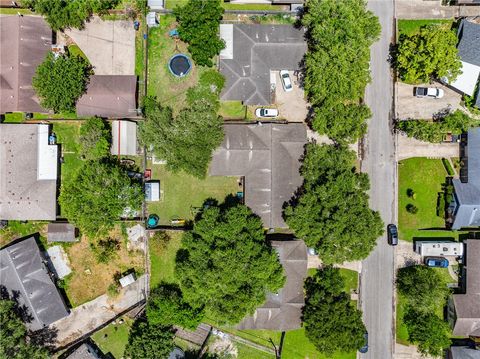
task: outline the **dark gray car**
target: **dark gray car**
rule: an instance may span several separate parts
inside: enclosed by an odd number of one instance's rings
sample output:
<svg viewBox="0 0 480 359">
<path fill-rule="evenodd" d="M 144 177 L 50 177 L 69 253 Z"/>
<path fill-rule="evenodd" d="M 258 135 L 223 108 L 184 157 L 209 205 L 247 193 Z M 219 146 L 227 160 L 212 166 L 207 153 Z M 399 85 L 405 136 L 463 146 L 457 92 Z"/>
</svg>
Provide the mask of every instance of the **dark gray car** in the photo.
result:
<svg viewBox="0 0 480 359">
<path fill-rule="evenodd" d="M 387 230 L 388 242 L 390 245 L 394 246 L 398 244 L 398 233 L 397 226 L 394 224 L 390 224 L 387 226 Z"/>
</svg>

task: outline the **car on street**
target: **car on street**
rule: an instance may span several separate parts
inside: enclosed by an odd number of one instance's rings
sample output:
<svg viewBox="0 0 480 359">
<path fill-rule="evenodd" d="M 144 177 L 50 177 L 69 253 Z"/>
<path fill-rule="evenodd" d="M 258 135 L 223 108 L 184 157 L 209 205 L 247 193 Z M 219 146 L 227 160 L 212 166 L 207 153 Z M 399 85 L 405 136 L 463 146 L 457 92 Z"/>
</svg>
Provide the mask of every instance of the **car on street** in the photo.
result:
<svg viewBox="0 0 480 359">
<path fill-rule="evenodd" d="M 278 110 L 274 108 L 257 108 L 255 112 L 255 114 L 257 117 L 266 118 L 273 118 L 278 116 Z"/>
<path fill-rule="evenodd" d="M 367 353 L 368 351 L 369 346 L 368 345 L 368 332 L 365 332 L 364 335 L 364 344 L 359 350 L 360 353 Z"/>
<path fill-rule="evenodd" d="M 292 83 L 289 73 L 287 70 L 281 70 L 280 73 L 282 84 L 283 87 L 286 92 L 289 92 L 293 90 Z"/>
<path fill-rule="evenodd" d="M 397 245 L 398 243 L 398 233 L 397 226 L 394 224 L 389 224 L 387 227 L 387 231 L 388 243 L 393 246 Z"/>
<path fill-rule="evenodd" d="M 438 257 L 426 257 L 424 261 L 427 266 L 430 267 L 446 268 L 449 266 L 449 262 L 446 258 Z"/>
<path fill-rule="evenodd" d="M 439 99 L 443 97 L 444 95 L 444 90 L 439 88 L 428 87 L 416 87 L 415 90 L 415 96 L 419 98 L 432 98 Z"/>
</svg>

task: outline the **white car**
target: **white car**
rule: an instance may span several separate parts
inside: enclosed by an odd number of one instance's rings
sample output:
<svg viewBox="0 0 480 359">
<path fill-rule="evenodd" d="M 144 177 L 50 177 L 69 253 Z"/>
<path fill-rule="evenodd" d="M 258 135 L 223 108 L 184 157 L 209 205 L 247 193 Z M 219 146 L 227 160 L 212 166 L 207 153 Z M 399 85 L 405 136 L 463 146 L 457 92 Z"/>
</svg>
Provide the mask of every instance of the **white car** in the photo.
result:
<svg viewBox="0 0 480 359">
<path fill-rule="evenodd" d="M 255 112 L 255 114 L 257 117 L 266 118 L 273 118 L 278 116 L 278 110 L 274 108 L 257 108 Z"/>
<path fill-rule="evenodd" d="M 433 98 L 437 99 L 438 98 L 442 98 L 444 95 L 444 90 L 439 88 L 416 87 L 415 90 L 415 96 L 421 98 Z"/>
<path fill-rule="evenodd" d="M 283 87 L 286 92 L 289 92 L 293 90 L 291 79 L 288 71 L 286 70 L 281 70 L 280 73 L 282 84 Z"/>
</svg>

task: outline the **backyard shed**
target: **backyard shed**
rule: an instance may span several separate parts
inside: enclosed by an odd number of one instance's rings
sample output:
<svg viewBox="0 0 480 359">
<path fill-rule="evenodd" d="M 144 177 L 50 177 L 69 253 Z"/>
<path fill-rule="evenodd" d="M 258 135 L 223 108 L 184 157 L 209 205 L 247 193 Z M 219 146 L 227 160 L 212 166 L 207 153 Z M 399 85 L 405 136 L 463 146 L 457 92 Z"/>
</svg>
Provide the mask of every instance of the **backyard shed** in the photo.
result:
<svg viewBox="0 0 480 359">
<path fill-rule="evenodd" d="M 116 120 L 112 122 L 112 137 L 111 154 L 117 156 L 122 155 L 135 156 L 137 153 L 137 126 L 136 122 L 129 121 L 123 120 Z"/>
<path fill-rule="evenodd" d="M 131 273 L 121 278 L 120 279 L 119 281 L 122 287 L 123 288 L 135 282 L 136 279 L 134 273 Z"/>
<path fill-rule="evenodd" d="M 150 9 L 151 10 L 163 10 L 164 8 L 164 0 L 148 0 L 148 6 Z"/>
<path fill-rule="evenodd" d="M 75 227 L 71 224 L 67 223 L 49 223 L 47 229 L 47 238 L 48 242 L 76 242 L 76 231 Z"/>
<path fill-rule="evenodd" d="M 464 247 L 463 248 L 463 243 L 451 241 L 440 241 L 436 242 L 430 241 L 419 241 L 415 243 L 415 248 L 416 252 L 422 256 L 462 256 Z"/>
<path fill-rule="evenodd" d="M 160 181 L 149 181 L 145 183 L 145 200 L 148 201 L 159 201 L 160 199 Z"/>
<path fill-rule="evenodd" d="M 150 27 L 157 27 L 159 24 L 157 19 L 156 14 L 155 12 L 149 12 L 146 17 L 147 26 Z"/>
</svg>

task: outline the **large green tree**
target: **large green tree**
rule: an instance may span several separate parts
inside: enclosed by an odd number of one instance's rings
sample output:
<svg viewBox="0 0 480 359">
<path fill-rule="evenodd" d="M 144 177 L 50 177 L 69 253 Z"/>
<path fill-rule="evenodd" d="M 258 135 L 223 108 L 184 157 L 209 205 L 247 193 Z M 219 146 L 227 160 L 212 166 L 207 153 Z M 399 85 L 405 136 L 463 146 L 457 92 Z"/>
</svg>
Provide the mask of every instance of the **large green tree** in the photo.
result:
<svg viewBox="0 0 480 359">
<path fill-rule="evenodd" d="M 45 348 L 31 344 L 29 338 L 27 329 L 21 319 L 17 314 L 15 307 L 15 303 L 11 300 L 5 299 L 0 299 L 0 358 L 5 359 L 23 359 L 27 358 L 32 359 L 45 359 L 49 358 L 48 352 Z"/>
<path fill-rule="evenodd" d="M 204 178 L 213 152 L 221 143 L 223 139 L 223 123 L 222 118 L 216 114 L 219 106 L 218 95 L 223 87 L 224 77 L 213 71 L 206 71 L 201 77 L 199 85 L 187 91 L 187 107 L 182 109 L 175 117 L 171 108 L 162 106 L 156 99 L 147 97 L 144 102 L 144 110 L 146 118 L 139 127 L 139 136 L 142 143 L 152 149 L 156 157 L 165 160 L 169 169 L 173 171 L 184 171 L 199 178 Z"/>
<path fill-rule="evenodd" d="M 219 26 L 224 11 L 219 0 L 190 0 L 182 7 L 178 7 L 174 9 L 174 13 L 179 24 L 178 29 L 179 35 L 181 40 L 189 44 L 188 49 L 195 63 L 202 66 L 213 66 L 212 58 L 220 53 L 225 46 L 223 40 L 219 38 Z"/>
<path fill-rule="evenodd" d="M 307 338 L 312 342 L 319 351 L 330 356 L 335 352 L 349 352 L 357 350 L 364 345 L 364 335 L 366 330 L 362 320 L 362 313 L 352 305 L 348 294 L 343 291 L 344 284 L 343 280 L 338 269 L 328 266 L 316 271 L 315 275 L 306 279 L 305 284 L 306 297 L 303 312 L 303 324 Z"/>
<path fill-rule="evenodd" d="M 62 215 L 87 234 L 92 235 L 101 234 L 113 228 L 114 224 L 127 209 L 136 210 L 140 208 L 142 200 L 142 191 L 139 184 L 132 182 L 125 170 L 112 161 L 105 160 L 103 161 L 87 161 L 78 170 L 72 178 L 62 185 L 59 200 Z"/>
<path fill-rule="evenodd" d="M 438 24 L 424 27 L 420 29 L 419 33 L 410 36 L 404 35 L 400 36 L 395 63 L 400 77 L 402 81 L 409 83 L 429 82 L 433 78 L 439 78 L 446 77 L 450 80 L 454 80 L 460 73 L 461 65 L 460 58 L 456 47 L 457 39 L 455 32 L 446 25 L 436 25 Z"/>
<path fill-rule="evenodd" d="M 200 217 L 195 223 L 192 231 L 185 234 L 182 241 L 183 250 L 177 255 L 176 274 L 185 298 L 192 307 L 197 308 L 205 307 L 206 312 L 218 322 L 236 324 L 247 315 L 253 314 L 255 308 L 265 302 L 267 292 L 277 292 L 284 284 L 283 270 L 277 255 L 266 240 L 262 222 L 248 207 L 240 204 L 225 204 L 221 206 L 212 205 L 204 209 Z"/>
<path fill-rule="evenodd" d="M 116 6 L 120 0 L 36 0 L 21 0 L 22 5 L 29 8 L 38 13 L 45 16 L 47 21 L 54 31 L 61 30 L 68 28 L 83 28 L 85 21 L 91 17 L 95 13 L 106 13 L 107 10 Z"/>
<path fill-rule="evenodd" d="M 173 328 L 170 326 L 153 325 L 143 320 L 137 320 L 134 324 L 129 334 L 129 338 L 128 343 L 125 349 L 125 357 L 131 359 L 149 359 L 168 358 L 170 353 L 175 347 L 173 339 L 174 335 Z"/>
<path fill-rule="evenodd" d="M 304 239 L 308 246 L 315 247 L 324 263 L 329 264 L 362 259 L 366 257 L 374 247 L 377 239 L 384 231 L 384 226 L 379 213 L 368 208 L 368 196 L 369 182 L 366 174 L 357 172 L 355 166 L 356 154 L 344 147 L 338 147 L 331 145 L 317 145 L 312 143 L 307 145 L 305 157 L 300 171 L 304 179 L 304 183 L 297 197 L 292 200 L 285 210 L 286 222 L 295 233 L 298 238 Z"/>
<path fill-rule="evenodd" d="M 175 284 L 163 283 L 151 291 L 147 307 L 147 317 L 150 324 L 167 326 L 170 325 L 177 325 L 188 329 L 195 330 L 202 320 L 203 314 L 202 308 L 193 308 L 184 300 L 183 295 L 179 287 Z"/>
<path fill-rule="evenodd" d="M 84 59 L 79 56 L 60 55 L 57 59 L 52 53 L 49 52 L 44 62 L 37 67 L 35 75 L 32 80 L 32 85 L 40 99 L 40 103 L 44 108 L 52 110 L 56 112 L 75 112 L 75 106 L 78 99 L 86 90 L 89 75 L 91 71 L 90 66 Z"/>
<path fill-rule="evenodd" d="M 87 120 L 80 126 L 80 135 L 81 155 L 88 160 L 97 160 L 109 156 L 110 152 L 111 138 L 111 130 L 109 124 L 101 118 L 94 117 Z"/>
</svg>

